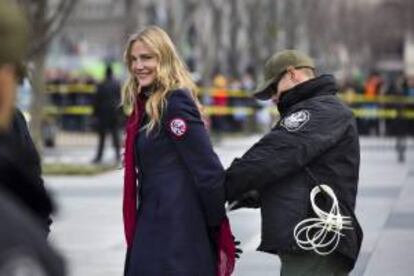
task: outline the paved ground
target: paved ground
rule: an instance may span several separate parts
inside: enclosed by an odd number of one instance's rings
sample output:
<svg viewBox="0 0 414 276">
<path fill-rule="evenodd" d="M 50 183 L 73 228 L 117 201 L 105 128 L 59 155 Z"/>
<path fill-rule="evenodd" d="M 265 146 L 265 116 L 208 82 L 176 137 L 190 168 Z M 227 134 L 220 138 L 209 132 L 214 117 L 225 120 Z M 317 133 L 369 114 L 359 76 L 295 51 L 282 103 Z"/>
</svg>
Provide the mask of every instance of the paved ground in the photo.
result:
<svg viewBox="0 0 414 276">
<path fill-rule="evenodd" d="M 362 139 L 362 159 L 359 197 L 357 203 L 357 213 L 365 233 L 365 237 L 360 259 L 352 275 L 376 276 L 381 275 L 412 275 L 411 269 L 414 259 L 411 249 L 414 245 L 414 141 L 410 140 L 406 163 L 402 164 L 398 163 L 393 146 L 393 139 Z M 120 170 L 93 177 L 46 177 L 47 186 L 55 194 L 60 210 L 53 226 L 51 239 L 67 258 L 71 274 L 75 276 L 106 276 L 121 275 L 124 255 L 124 246 L 121 216 L 121 201 L 122 175 Z M 258 212 L 249 210 L 242 210 L 231 213 L 230 217 L 233 229 L 237 237 L 242 241 L 245 252 L 238 263 L 235 275 L 246 276 L 255 275 L 259 276 L 278 275 L 279 263 L 277 257 L 255 251 L 260 239 L 260 220 Z M 44 161 L 49 162 L 69 162 L 86 163 L 93 159 L 95 139 L 89 137 L 81 148 L 71 139 L 56 150 L 46 150 Z M 249 137 L 247 138 L 235 138 L 224 140 L 216 149 L 224 165 L 228 165 L 234 157 L 238 156 L 259 137 Z M 108 149 L 106 162 L 111 162 L 112 152 Z"/>
</svg>

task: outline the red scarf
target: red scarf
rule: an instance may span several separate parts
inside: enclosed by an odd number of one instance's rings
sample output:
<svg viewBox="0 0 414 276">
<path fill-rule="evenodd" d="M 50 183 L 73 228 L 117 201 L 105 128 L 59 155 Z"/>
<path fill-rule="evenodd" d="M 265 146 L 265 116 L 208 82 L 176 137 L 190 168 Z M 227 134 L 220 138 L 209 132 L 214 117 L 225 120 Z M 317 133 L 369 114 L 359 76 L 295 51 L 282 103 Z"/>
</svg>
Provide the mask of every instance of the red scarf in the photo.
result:
<svg viewBox="0 0 414 276">
<path fill-rule="evenodd" d="M 123 207 L 124 231 L 128 250 L 132 247 L 135 230 L 137 226 L 136 218 L 137 204 L 137 173 L 134 155 L 135 149 L 135 142 L 141 125 L 144 112 L 145 101 L 142 96 L 138 98 L 132 114 L 128 117 L 126 128 L 126 134 L 124 160 L 124 184 Z M 230 276 L 234 270 L 235 260 L 235 246 L 228 218 L 226 217 L 221 224 L 218 236 L 216 242 L 218 246 L 218 258 L 217 276 Z"/>
<path fill-rule="evenodd" d="M 134 156 L 135 148 L 135 143 L 140 127 L 144 112 L 145 101 L 142 97 L 138 97 L 137 101 L 132 113 L 127 120 L 126 131 L 126 135 L 124 157 L 124 184 L 123 207 L 124 231 L 128 250 L 132 247 L 136 224 L 137 194 L 137 174 L 135 166 L 135 160 Z"/>
<path fill-rule="evenodd" d="M 229 221 L 227 217 L 224 218 L 220 226 L 219 234 L 217 238 L 216 243 L 218 246 L 218 257 L 217 276 L 230 276 L 234 270 L 236 249 L 235 247 L 233 235 L 230 226 Z"/>
</svg>

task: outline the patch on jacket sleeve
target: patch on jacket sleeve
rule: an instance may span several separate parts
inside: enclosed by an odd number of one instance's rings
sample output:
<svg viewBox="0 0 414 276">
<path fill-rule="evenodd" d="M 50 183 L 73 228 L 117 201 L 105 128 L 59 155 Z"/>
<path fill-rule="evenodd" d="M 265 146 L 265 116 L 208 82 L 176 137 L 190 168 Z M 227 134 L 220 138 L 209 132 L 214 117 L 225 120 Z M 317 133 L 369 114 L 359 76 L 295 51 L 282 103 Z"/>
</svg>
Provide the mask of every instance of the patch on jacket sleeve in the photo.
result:
<svg viewBox="0 0 414 276">
<path fill-rule="evenodd" d="M 301 110 L 291 114 L 287 117 L 282 120 L 280 125 L 290 132 L 293 132 L 298 130 L 301 128 L 309 121 L 310 117 L 310 112 L 307 110 Z"/>
<path fill-rule="evenodd" d="M 175 118 L 171 120 L 170 121 L 168 126 L 169 128 L 169 130 L 174 137 L 177 138 L 182 138 L 185 134 L 187 131 L 187 124 L 185 120 L 181 118 Z"/>
</svg>

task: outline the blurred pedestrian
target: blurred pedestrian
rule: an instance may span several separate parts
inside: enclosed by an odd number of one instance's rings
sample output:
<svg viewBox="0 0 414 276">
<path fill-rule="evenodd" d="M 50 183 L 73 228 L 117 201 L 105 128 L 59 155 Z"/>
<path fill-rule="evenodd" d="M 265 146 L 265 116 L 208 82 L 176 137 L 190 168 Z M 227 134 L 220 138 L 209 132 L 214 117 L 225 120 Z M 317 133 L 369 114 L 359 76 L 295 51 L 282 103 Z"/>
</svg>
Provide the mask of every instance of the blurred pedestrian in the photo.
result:
<svg viewBox="0 0 414 276">
<path fill-rule="evenodd" d="M 367 110 L 367 115 L 361 120 L 362 126 L 361 130 L 360 128 L 360 133 L 371 135 L 378 135 L 380 130 L 380 121 L 378 116 L 373 116 L 369 114 L 375 114 L 379 107 L 378 101 L 376 101 L 376 97 L 384 94 L 384 80 L 381 76 L 377 71 L 373 71 L 368 77 L 364 85 L 364 89 L 365 103 L 362 107 Z"/>
<path fill-rule="evenodd" d="M 229 107 L 229 101 L 228 80 L 225 75 L 218 71 L 217 71 L 213 78 L 213 86 L 211 92 L 211 97 L 213 109 L 212 115 L 210 116 L 211 120 L 211 128 L 214 134 L 220 139 L 223 132 L 228 131 L 230 127 L 229 124 L 229 116 L 225 110 Z"/>
<path fill-rule="evenodd" d="M 403 94 L 406 96 L 410 97 L 414 97 L 414 75 L 408 75 L 404 78 L 403 85 Z"/>
<path fill-rule="evenodd" d="M 40 158 L 29 132 L 26 121 L 23 114 L 19 109 L 15 108 L 11 126 L 6 133 L 11 143 L 15 144 L 15 146 L 21 149 L 25 162 L 25 172 L 29 175 L 39 194 L 37 199 L 34 194 L 25 193 L 23 188 L 22 193 L 25 197 L 25 202 L 28 202 L 29 207 L 40 221 L 46 235 L 50 232 L 50 226 L 52 222 L 51 216 L 53 207 L 45 189 L 41 169 Z M 18 184 L 14 188 L 19 189 Z"/>
<path fill-rule="evenodd" d="M 224 207 L 224 170 L 217 156 L 214 152 L 202 119 L 201 108 L 196 96 L 196 88 L 185 65 L 179 56 L 169 36 L 159 27 L 151 26 L 138 33 L 131 36 L 126 48 L 125 59 L 130 75 L 124 86 L 123 97 L 123 105 L 133 106 L 133 112 L 128 119 L 126 131 L 124 194 L 124 222 L 127 245 L 127 257 L 125 274 L 129 276 L 186 275 L 230 275 L 234 265 L 234 244 Z"/>
<path fill-rule="evenodd" d="M 63 261 L 49 245 L 46 240 L 45 228 L 48 228 L 47 219 L 52 209 L 52 204 L 41 183 L 40 173 L 36 167 L 39 156 L 19 140 L 24 136 L 16 132 L 12 122 L 13 116 L 18 117 L 20 113 L 15 113 L 14 101 L 15 97 L 18 66 L 24 56 L 27 44 L 27 23 L 22 13 L 15 4 L 5 0 L 0 0 L 0 33 L 2 40 L 0 47 L 0 222 L 0 276 L 24 276 L 33 275 L 58 276 L 65 275 Z M 20 117 L 13 121 L 18 122 Z M 30 138 L 24 142 L 29 142 Z"/>
<path fill-rule="evenodd" d="M 255 72 L 253 67 L 252 66 L 248 66 L 245 70 L 242 76 L 241 82 L 242 84 L 242 89 L 248 92 L 250 92 L 254 90 L 256 85 L 255 76 Z"/>
<path fill-rule="evenodd" d="M 281 115 L 281 119 L 276 126 L 240 158 L 235 160 L 228 169 L 225 185 L 227 199 L 231 202 L 238 202 L 234 208 L 244 207 L 261 207 L 262 221 L 262 242 L 258 250 L 279 255 L 282 264 L 281 276 L 298 275 L 317 276 L 332 275 L 346 275 L 353 268 L 359 253 L 362 237 L 362 232 L 353 212 L 355 206 L 360 158 L 358 136 L 354 118 L 351 111 L 335 96 L 337 90 L 334 78 L 330 75 L 315 76 L 313 59 L 296 50 L 284 50 L 273 55 L 265 65 L 265 83 L 256 90 L 255 96 L 261 100 L 271 99 L 276 104 Z M 296 236 L 297 225 L 307 219 L 314 218 L 309 200 L 311 190 L 315 187 L 319 188 L 321 183 L 327 183 L 338 199 L 342 216 L 352 217 L 352 231 L 346 227 L 342 228 L 342 222 L 330 231 L 323 227 L 323 222 L 308 232 L 303 236 Z M 323 255 L 320 248 L 313 245 L 327 241 L 317 235 L 326 230 L 328 239 L 335 237 L 340 239 L 339 246 L 332 245 L 327 248 L 334 250 L 332 254 Z M 325 206 L 331 203 L 330 198 L 326 198 L 327 194 L 323 194 L 317 202 Z M 304 250 L 304 244 L 312 245 Z M 329 223 L 334 226 L 334 218 Z M 328 212 L 331 208 L 322 208 Z"/>
<path fill-rule="evenodd" d="M 51 216 L 52 210 L 52 205 L 45 189 L 43 179 L 41 175 L 42 173 L 39 153 L 38 153 L 28 129 L 25 117 L 21 111 L 15 106 L 11 123 L 5 134 L 8 136 L 9 141 L 14 143 L 16 147 L 24 151 L 25 165 L 25 169 L 33 181 L 32 181 L 40 193 L 39 198 L 35 199 L 34 195 L 29 194 L 22 191 L 22 194 L 26 197 L 25 202 L 30 203 L 28 207 L 29 207 L 40 221 L 46 235 L 50 232 L 50 226 L 52 222 Z M 26 71 L 23 64 L 17 65 L 18 69 L 16 75 L 20 85 L 26 77 Z M 14 187 L 19 189 L 19 186 Z"/>
<path fill-rule="evenodd" d="M 382 89 L 383 89 L 384 81 L 380 74 L 376 71 L 373 71 L 369 76 L 366 81 L 364 85 L 365 91 L 364 90 L 364 95 L 368 98 L 373 98 L 379 95 L 383 94 Z"/>
<path fill-rule="evenodd" d="M 100 163 L 102 159 L 103 153 L 105 146 L 105 138 L 107 133 L 111 133 L 113 145 L 115 152 L 115 158 L 118 163 L 120 160 L 119 123 L 121 96 L 120 97 L 121 90 L 119 82 L 114 78 L 112 68 L 107 66 L 105 74 L 105 80 L 101 83 L 98 86 L 94 104 L 94 113 L 99 141 L 96 155 L 93 161 L 95 163 Z"/>
</svg>

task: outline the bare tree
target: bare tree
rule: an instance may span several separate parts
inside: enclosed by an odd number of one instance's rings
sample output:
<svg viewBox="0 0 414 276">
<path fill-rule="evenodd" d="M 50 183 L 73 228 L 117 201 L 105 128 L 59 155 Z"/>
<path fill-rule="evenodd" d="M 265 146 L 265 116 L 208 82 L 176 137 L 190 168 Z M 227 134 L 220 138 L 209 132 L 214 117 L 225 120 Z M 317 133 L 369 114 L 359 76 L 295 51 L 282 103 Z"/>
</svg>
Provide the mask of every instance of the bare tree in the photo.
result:
<svg viewBox="0 0 414 276">
<path fill-rule="evenodd" d="M 241 23 L 240 14 L 240 9 L 241 1 L 235 0 L 230 0 L 230 32 L 229 30 L 230 39 L 228 55 L 228 61 L 229 71 L 232 76 L 236 76 L 239 72 L 239 64 L 240 50 L 238 46 L 238 41 Z"/>
<path fill-rule="evenodd" d="M 195 38 L 193 49 L 197 68 L 201 74 L 203 84 L 208 85 L 210 84 L 214 70 L 220 65 L 219 51 L 222 44 L 222 17 L 221 2 L 214 0 L 210 0 L 206 1 L 201 1 L 195 8 L 192 23 L 194 28 Z"/>
<path fill-rule="evenodd" d="M 28 56 L 28 60 L 32 60 L 34 65 L 34 70 L 32 74 L 33 93 L 31 107 L 31 132 L 35 143 L 40 151 L 42 147 L 42 134 L 41 129 L 42 125 L 42 113 L 44 102 L 45 82 L 44 78 L 45 60 L 49 45 L 52 40 L 59 32 L 65 23 L 69 15 L 79 0 L 65 0 L 55 1 L 39 0 L 35 1 L 27 0 L 20 0 L 20 3 L 26 12 L 31 28 L 31 43 Z"/>
<path fill-rule="evenodd" d="M 141 1 L 139 0 L 124 0 L 124 28 L 125 38 L 126 38 L 130 35 L 136 30 L 140 23 L 142 24 L 142 20 L 138 20 L 142 17 L 137 17 L 137 11 L 139 11 L 141 7 Z"/>
</svg>

